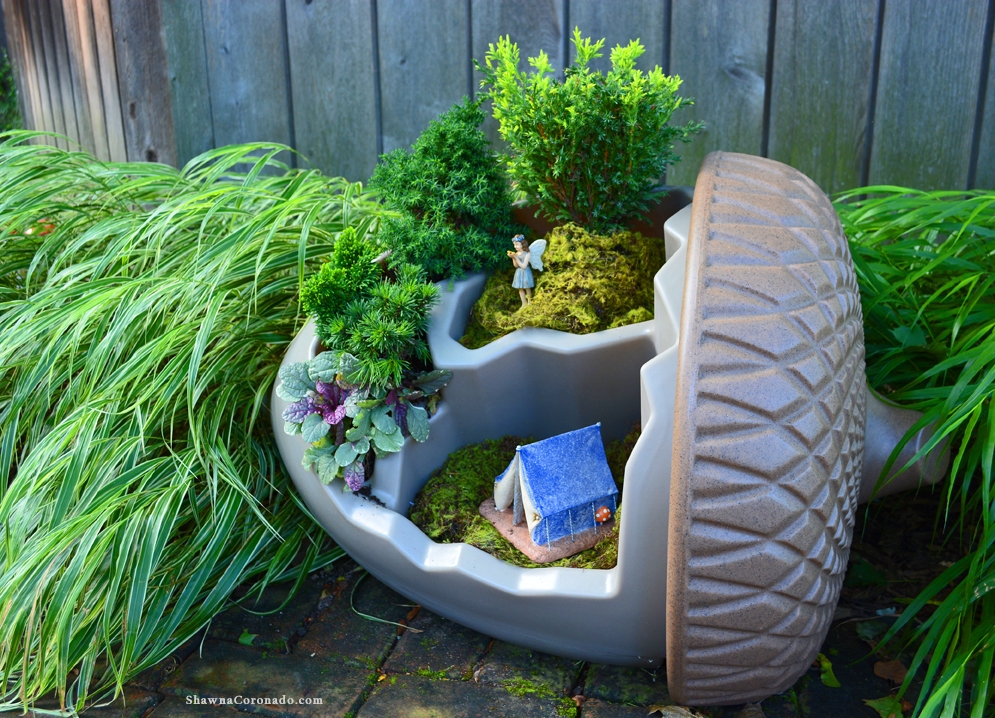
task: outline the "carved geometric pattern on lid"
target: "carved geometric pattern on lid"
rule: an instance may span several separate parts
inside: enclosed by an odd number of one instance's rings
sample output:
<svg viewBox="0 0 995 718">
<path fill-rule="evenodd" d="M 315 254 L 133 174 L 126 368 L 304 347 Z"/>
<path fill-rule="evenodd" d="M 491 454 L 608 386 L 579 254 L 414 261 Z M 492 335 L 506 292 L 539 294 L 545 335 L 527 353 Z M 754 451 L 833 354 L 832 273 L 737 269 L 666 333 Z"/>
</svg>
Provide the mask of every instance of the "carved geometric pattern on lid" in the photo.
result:
<svg viewBox="0 0 995 718">
<path fill-rule="evenodd" d="M 717 705 L 755 701 L 787 689 L 813 662 L 829 628 L 848 559 L 863 452 L 865 409 L 864 347 L 859 291 L 846 239 L 830 201 L 814 183 L 797 170 L 771 160 L 731 153 L 714 153 L 705 159 L 695 188 L 682 313 L 672 472 L 667 605 L 667 664 L 670 693 L 682 704 Z"/>
</svg>

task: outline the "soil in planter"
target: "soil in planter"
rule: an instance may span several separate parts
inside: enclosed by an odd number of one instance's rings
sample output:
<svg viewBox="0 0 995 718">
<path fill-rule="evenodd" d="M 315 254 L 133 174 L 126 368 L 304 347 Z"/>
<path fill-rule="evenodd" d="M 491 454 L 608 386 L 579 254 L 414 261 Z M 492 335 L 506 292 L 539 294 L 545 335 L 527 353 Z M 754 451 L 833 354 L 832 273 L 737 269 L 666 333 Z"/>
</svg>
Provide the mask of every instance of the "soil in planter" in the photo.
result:
<svg viewBox="0 0 995 718">
<path fill-rule="evenodd" d="M 494 480 L 512 460 L 517 446 L 534 442 L 532 438 L 506 436 L 498 439 L 464 447 L 450 454 L 444 466 L 432 476 L 416 498 L 410 513 L 411 521 L 434 540 L 441 543 L 468 543 L 512 565 L 528 568 L 538 567 L 501 535 L 495 527 L 478 512 L 479 505 L 493 493 Z M 618 532 L 622 518 L 620 507 L 616 514 L 615 528 L 608 537 L 592 548 L 570 557 L 540 566 L 607 569 L 616 566 L 618 553 Z M 621 495 L 625 464 L 641 432 L 637 424 L 624 439 L 611 442 L 606 446 L 606 454 L 612 474 Z"/>
<path fill-rule="evenodd" d="M 536 285 L 531 305 L 522 308 L 518 291 L 511 286 L 515 270 L 509 260 L 507 269 L 497 272 L 488 279 L 482 295 L 473 308 L 469 322 L 460 343 L 471 349 L 479 348 L 517 329 L 528 326 L 549 328 L 579 334 L 584 334 L 652 319 L 654 299 L 653 277 L 666 260 L 664 239 L 646 237 L 637 232 L 625 231 L 609 235 L 593 235 L 572 223 L 553 230 L 547 237 L 548 245 L 542 257 L 545 268 L 542 272 L 533 270 Z"/>
</svg>

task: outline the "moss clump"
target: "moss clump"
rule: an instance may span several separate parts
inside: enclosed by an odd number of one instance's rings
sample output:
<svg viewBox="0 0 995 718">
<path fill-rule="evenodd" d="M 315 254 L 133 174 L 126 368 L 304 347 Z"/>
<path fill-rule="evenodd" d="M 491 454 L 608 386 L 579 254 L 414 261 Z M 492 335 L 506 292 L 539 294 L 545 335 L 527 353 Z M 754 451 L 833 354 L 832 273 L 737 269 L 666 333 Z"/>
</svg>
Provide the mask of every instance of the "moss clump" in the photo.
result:
<svg viewBox="0 0 995 718">
<path fill-rule="evenodd" d="M 593 234 L 571 223 L 553 230 L 547 238 L 548 245 L 543 256 L 546 271 L 534 272 L 536 285 L 531 305 L 522 308 L 518 294 L 511 286 L 514 270 L 511 266 L 488 278 L 483 294 L 475 305 L 461 343 L 471 349 L 482 346 L 517 329 L 528 326 L 548 328 L 580 334 L 584 334 L 647 320 L 653 317 L 653 276 L 666 260 L 664 240 L 627 231 L 606 235 Z"/>
<path fill-rule="evenodd" d="M 506 540 L 489 521 L 479 514 L 479 505 L 492 494 L 494 479 L 503 471 L 514 456 L 517 446 L 532 443 L 534 439 L 511 436 L 464 447 L 450 454 L 444 466 L 432 476 L 417 497 L 410 513 L 410 519 L 432 539 L 442 543 L 468 543 L 512 565 L 529 568 L 539 567 Z M 592 548 L 575 555 L 542 566 L 607 569 L 616 566 L 618 550 L 618 529 L 621 519 L 620 509 L 616 514 L 615 528 L 607 538 Z M 625 465 L 641 430 L 636 426 L 624 439 L 610 442 L 606 448 L 606 456 L 616 484 L 621 492 Z"/>
</svg>

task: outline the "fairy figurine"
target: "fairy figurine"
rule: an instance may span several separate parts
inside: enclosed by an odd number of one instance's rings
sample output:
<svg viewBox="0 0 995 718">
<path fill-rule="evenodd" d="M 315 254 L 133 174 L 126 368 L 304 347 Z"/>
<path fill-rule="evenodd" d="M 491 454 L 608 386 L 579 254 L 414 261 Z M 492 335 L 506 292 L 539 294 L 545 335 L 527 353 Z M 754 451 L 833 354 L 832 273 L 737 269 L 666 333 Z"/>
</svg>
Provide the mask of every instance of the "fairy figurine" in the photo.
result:
<svg viewBox="0 0 995 718">
<path fill-rule="evenodd" d="M 509 250 L 507 253 L 516 269 L 512 284 L 512 287 L 519 290 L 519 294 L 523 308 L 531 302 L 532 290 L 535 285 L 532 268 L 543 272 L 542 255 L 546 248 L 547 242 L 543 239 L 533 242 L 531 248 L 523 234 L 518 234 L 511 239 L 515 247 L 515 252 Z"/>
</svg>

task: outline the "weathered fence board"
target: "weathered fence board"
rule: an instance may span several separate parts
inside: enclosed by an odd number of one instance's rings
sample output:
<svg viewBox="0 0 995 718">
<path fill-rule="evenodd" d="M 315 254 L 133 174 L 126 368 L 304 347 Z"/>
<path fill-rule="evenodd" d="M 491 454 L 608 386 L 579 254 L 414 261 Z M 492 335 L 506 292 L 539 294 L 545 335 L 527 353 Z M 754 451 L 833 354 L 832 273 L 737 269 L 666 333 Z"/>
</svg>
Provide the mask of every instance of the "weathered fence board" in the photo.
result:
<svg viewBox="0 0 995 718">
<path fill-rule="evenodd" d="M 376 96 L 372 53 L 373 43 L 369 0 L 341 0 L 334 4 L 301 0 L 287 0 L 287 24 L 297 148 L 311 164 L 331 174 L 365 179 L 372 173 L 377 157 Z"/>
<path fill-rule="evenodd" d="M 942 3 L 916 3 L 906 0 L 886 3 L 882 36 L 880 72 L 869 180 L 872 185 L 898 180 L 903 184 L 923 189 L 957 188 L 966 186 L 975 114 L 981 54 L 988 0 L 948 0 Z"/>
<path fill-rule="evenodd" d="M 128 160 L 158 162 L 175 165 L 177 161 L 168 73 L 168 66 L 162 20 L 158 3 L 135 3 L 130 0 L 111 0 L 115 55 L 118 59 L 118 82 L 121 94 L 126 149 Z"/>
<path fill-rule="evenodd" d="M 607 73 L 611 69 L 610 56 L 611 50 L 617 45 L 627 45 L 631 39 L 639 39 L 647 51 L 636 64 L 641 70 L 648 71 L 657 66 L 665 66 L 664 52 L 665 0 L 630 0 L 624 3 L 607 3 L 602 0 L 573 0 L 570 4 L 568 35 L 572 37 L 573 29 L 578 26 L 583 36 L 596 40 L 604 38 L 605 42 L 601 57 L 591 63 L 590 68 Z M 575 58 L 576 54 L 572 42 L 569 45 L 571 63 Z"/>
<path fill-rule="evenodd" d="M 972 187 L 991 189 L 995 189 L 995 48 L 989 58 L 989 65 L 987 69 L 986 96 L 977 159 L 976 175 Z M 990 44 L 993 38 L 989 38 Z"/>
<path fill-rule="evenodd" d="M 719 150 L 761 154 L 770 0 L 743 0 L 733 3 L 716 0 L 703 0 L 699 2 L 674 2 L 672 11 L 670 71 L 683 79 L 681 94 L 695 98 L 695 107 L 675 115 L 674 122 L 684 123 L 691 119 L 704 120 L 707 126 L 690 144 L 676 147 L 682 160 L 668 172 L 668 184 L 694 184 L 701 162 L 710 151 Z"/>
<path fill-rule="evenodd" d="M 405 0 L 377 0 L 379 59 L 381 88 L 383 152 L 409 147 L 430 122 L 467 94 L 469 81 L 467 56 L 468 38 L 467 3 L 463 0 L 432 0 L 428 2 L 412 3 Z"/>
<path fill-rule="evenodd" d="M 45 122 L 45 129 L 64 135 L 67 134 L 57 87 L 58 75 L 51 57 L 49 45 L 43 38 L 39 4 L 29 1 L 27 14 L 31 38 L 35 51 L 37 75 L 42 116 Z M 65 150 L 68 146 L 64 139 L 57 139 L 53 143 Z"/>
<path fill-rule="evenodd" d="M 99 68 L 91 12 L 84 0 L 63 0 L 66 33 L 75 91 L 77 95 L 77 118 L 81 133 L 86 138 L 81 142 L 86 147 L 90 147 L 98 159 L 106 161 L 110 159 L 105 119 L 99 81 Z"/>
<path fill-rule="evenodd" d="M 833 4 L 821 0 L 778 0 L 777 19 L 771 93 L 769 156 L 797 168 L 813 179 L 824 191 L 833 192 L 859 184 L 864 160 L 878 0 L 842 0 Z"/>
<path fill-rule="evenodd" d="M 123 112 L 118 84 L 117 58 L 115 53 L 109 0 L 91 0 L 91 4 L 99 64 L 101 88 L 104 104 L 104 109 L 107 128 L 110 157 L 112 161 L 124 161 L 127 157 Z"/>
<path fill-rule="evenodd" d="M 204 32 L 215 141 L 217 145 L 256 141 L 266 141 L 292 145 L 289 89 L 287 83 L 286 48 L 281 4 L 272 0 L 245 3 L 238 0 L 203 0 Z"/>
<path fill-rule="evenodd" d="M 67 136 L 75 143 L 71 149 L 76 149 L 80 142 L 85 140 L 78 126 L 72 74 L 70 70 L 64 20 L 60 1 L 51 1 L 40 7 L 43 20 L 43 31 L 47 41 L 51 37 L 51 47 L 57 70 L 60 99 Z"/>
<path fill-rule="evenodd" d="M 562 70 L 563 27 L 562 0 L 472 0 L 472 23 L 473 59 L 483 66 L 489 45 L 496 44 L 500 37 L 507 36 L 519 46 L 520 54 L 519 68 L 524 71 L 529 70 L 528 57 L 537 57 L 540 51 L 546 51 L 552 66 L 558 70 Z M 490 114 L 490 104 L 485 102 L 483 109 L 487 114 L 483 128 L 490 140 L 502 148 L 505 144 L 500 140 L 497 123 Z M 484 75 L 475 70 L 473 76 L 474 86 L 477 90 Z"/>
<path fill-rule="evenodd" d="M 521 46 L 522 68 L 542 49 L 559 70 L 572 54 L 569 36 L 576 25 L 586 37 L 605 38 L 604 56 L 592 64 L 607 71 L 611 48 L 638 37 L 647 49 L 639 64 L 645 70 L 657 65 L 684 78 L 681 93 L 697 103 L 673 118 L 676 123 L 702 119 L 707 129 L 678 151 L 683 159 L 667 176 L 669 183 L 693 183 L 702 158 L 715 148 L 766 155 L 798 167 L 831 193 L 869 181 L 926 188 L 995 187 L 995 74 L 990 57 L 993 0 L 950 0 L 925 4 L 907 0 L 624 0 L 243 0 L 1 0 L 26 126 L 69 134 L 104 159 L 157 159 L 181 163 L 218 145 L 255 141 L 289 143 L 323 171 L 365 181 L 375 165 L 378 151 L 409 147 L 430 121 L 466 95 L 479 91 L 480 74 L 472 70 L 472 60 L 483 61 L 488 44 L 506 33 Z M 496 123 L 488 118 L 483 130 L 500 147 Z"/>
<path fill-rule="evenodd" d="M 9 58 L 17 69 L 14 75 L 18 92 L 21 115 L 26 127 L 34 129 L 45 129 L 40 112 L 40 100 L 38 90 L 34 54 L 31 52 L 24 6 L 20 0 L 2 0 L 7 47 Z"/>
<path fill-rule="evenodd" d="M 185 165 L 191 158 L 216 147 L 211 107 L 211 95 L 209 83 L 202 10 L 200 0 L 162 0 L 162 9 L 167 51 L 178 164 Z"/>
</svg>

